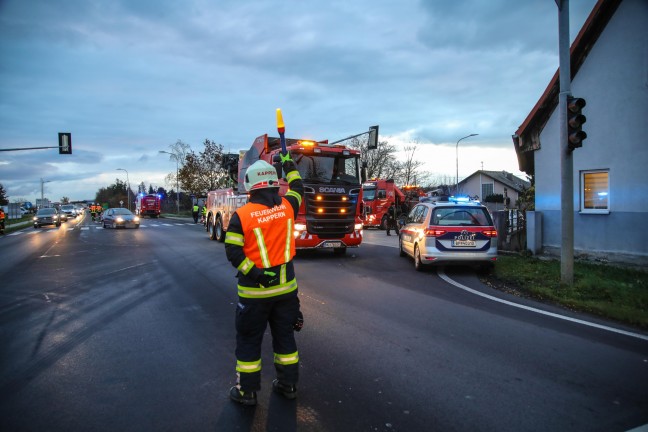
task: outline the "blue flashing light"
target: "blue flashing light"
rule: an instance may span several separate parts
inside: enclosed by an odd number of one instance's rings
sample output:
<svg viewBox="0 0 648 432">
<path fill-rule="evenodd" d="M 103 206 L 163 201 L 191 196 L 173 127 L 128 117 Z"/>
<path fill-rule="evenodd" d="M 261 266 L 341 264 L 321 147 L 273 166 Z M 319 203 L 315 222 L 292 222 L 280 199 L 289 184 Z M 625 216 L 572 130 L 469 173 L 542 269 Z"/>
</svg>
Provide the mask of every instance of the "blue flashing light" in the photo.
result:
<svg viewBox="0 0 648 432">
<path fill-rule="evenodd" d="M 457 203 L 465 203 L 470 202 L 470 198 L 466 196 L 451 196 L 449 199 L 449 201 Z"/>
</svg>

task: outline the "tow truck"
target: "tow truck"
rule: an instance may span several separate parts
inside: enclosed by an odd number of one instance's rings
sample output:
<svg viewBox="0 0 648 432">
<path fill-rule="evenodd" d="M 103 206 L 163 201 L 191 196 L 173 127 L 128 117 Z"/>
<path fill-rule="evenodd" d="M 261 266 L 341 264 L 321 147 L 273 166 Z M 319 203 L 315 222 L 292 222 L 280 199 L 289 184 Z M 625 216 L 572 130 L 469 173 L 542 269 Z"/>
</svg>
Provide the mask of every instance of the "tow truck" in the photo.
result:
<svg viewBox="0 0 648 432">
<path fill-rule="evenodd" d="M 378 227 L 383 230 L 387 229 L 388 219 L 388 209 L 392 203 L 400 209 L 401 204 L 405 202 L 405 195 L 395 184 L 393 179 L 372 179 L 363 183 L 363 194 L 364 208 L 363 223 L 365 227 Z"/>
</svg>

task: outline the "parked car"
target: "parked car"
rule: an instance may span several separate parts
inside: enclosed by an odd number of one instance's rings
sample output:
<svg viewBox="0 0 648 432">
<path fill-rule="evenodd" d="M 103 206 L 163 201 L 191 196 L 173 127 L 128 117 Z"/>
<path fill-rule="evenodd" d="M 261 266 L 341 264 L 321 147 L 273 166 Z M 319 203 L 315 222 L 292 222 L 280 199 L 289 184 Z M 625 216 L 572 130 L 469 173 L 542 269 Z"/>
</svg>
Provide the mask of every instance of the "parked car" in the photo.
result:
<svg viewBox="0 0 648 432">
<path fill-rule="evenodd" d="M 451 197 L 448 201 L 426 202 L 419 203 L 409 213 L 400 231 L 399 248 L 401 256 L 413 256 L 416 270 L 423 270 L 426 265 L 435 264 L 476 264 L 483 268 L 488 268 L 492 267 L 497 258 L 497 233 L 491 216 L 487 208 L 479 202 L 466 199 L 455 199 Z"/>
<path fill-rule="evenodd" d="M 102 220 L 104 228 L 110 227 L 115 228 L 121 227 L 125 228 L 130 227 L 135 228 L 139 228 L 140 224 L 140 218 L 127 209 L 125 208 L 109 208 L 103 212 Z"/>
<path fill-rule="evenodd" d="M 45 225 L 54 225 L 57 227 L 61 227 L 61 221 L 60 216 L 58 212 L 55 208 L 40 208 L 37 212 L 33 219 L 33 225 L 35 229 L 39 228 Z"/>
</svg>

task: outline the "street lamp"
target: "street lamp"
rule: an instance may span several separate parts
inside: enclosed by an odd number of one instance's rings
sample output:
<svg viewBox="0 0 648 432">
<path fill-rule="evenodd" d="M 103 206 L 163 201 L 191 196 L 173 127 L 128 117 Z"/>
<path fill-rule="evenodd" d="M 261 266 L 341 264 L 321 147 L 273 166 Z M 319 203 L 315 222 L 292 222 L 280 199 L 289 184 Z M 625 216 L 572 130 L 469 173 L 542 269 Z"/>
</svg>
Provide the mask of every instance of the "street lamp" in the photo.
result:
<svg viewBox="0 0 648 432">
<path fill-rule="evenodd" d="M 177 214 L 179 214 L 180 213 L 179 208 L 179 193 L 178 178 L 179 174 L 178 161 L 178 157 L 176 154 L 169 152 L 160 150 L 159 153 L 162 154 L 168 154 L 172 156 L 176 161 L 176 196 L 177 210 Z"/>
<path fill-rule="evenodd" d="M 477 134 L 470 134 L 459 139 L 456 144 L 456 186 L 455 195 L 459 194 L 458 193 L 458 148 L 459 142 L 465 139 L 471 137 L 479 135 Z"/>
<path fill-rule="evenodd" d="M 40 179 L 41 183 L 41 206 L 45 205 L 44 204 L 44 183 L 52 182 L 50 181 L 45 180 L 42 178 Z"/>
<path fill-rule="evenodd" d="M 115 170 L 118 170 L 125 171 L 127 176 L 127 201 L 128 209 L 130 212 L 130 194 L 129 196 L 130 190 L 130 185 L 128 171 L 125 169 L 119 168 Z"/>
</svg>

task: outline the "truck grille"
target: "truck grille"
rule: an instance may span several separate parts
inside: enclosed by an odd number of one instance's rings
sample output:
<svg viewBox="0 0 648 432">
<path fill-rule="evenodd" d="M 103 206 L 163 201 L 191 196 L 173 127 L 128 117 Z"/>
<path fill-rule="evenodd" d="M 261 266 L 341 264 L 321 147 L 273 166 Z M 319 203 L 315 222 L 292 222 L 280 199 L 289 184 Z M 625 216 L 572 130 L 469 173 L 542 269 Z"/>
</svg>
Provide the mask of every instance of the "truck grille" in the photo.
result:
<svg viewBox="0 0 648 432">
<path fill-rule="evenodd" d="M 338 194 L 316 193 L 308 191 L 305 194 L 305 205 L 307 229 L 309 233 L 318 235 L 321 238 L 326 239 L 341 238 L 348 234 L 353 232 L 355 221 L 355 210 L 357 206 L 358 194 L 353 194 L 353 190 L 346 194 Z"/>
</svg>

